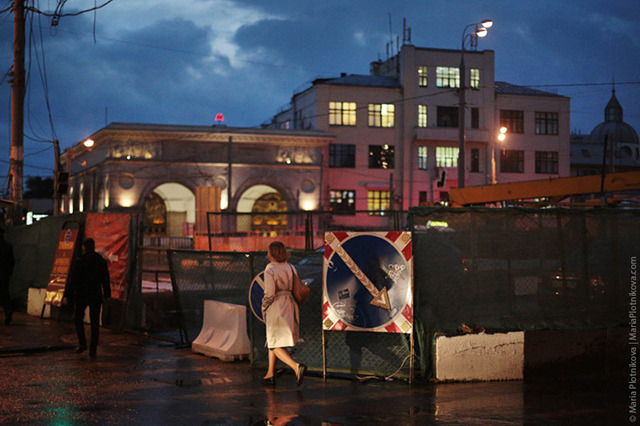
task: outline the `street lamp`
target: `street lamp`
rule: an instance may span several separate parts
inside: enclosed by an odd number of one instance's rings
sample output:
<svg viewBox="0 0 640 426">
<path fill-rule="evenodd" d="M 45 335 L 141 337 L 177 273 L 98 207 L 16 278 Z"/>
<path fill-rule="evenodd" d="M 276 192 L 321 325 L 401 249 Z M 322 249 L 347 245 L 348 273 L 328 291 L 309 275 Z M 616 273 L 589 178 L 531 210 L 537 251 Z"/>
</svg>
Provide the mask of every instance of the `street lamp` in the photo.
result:
<svg viewBox="0 0 640 426">
<path fill-rule="evenodd" d="M 495 148 L 495 143 L 492 139 L 491 148 L 491 156 L 492 178 L 492 185 L 497 183 L 496 175 L 496 171 Z M 506 138 L 507 128 L 502 126 L 499 131 L 497 138 L 499 142 L 504 142 Z"/>
<path fill-rule="evenodd" d="M 485 20 L 479 23 L 470 24 L 465 27 L 462 34 L 460 73 L 459 102 L 458 120 L 459 140 L 458 171 L 458 188 L 465 188 L 465 144 L 466 140 L 465 119 L 465 111 L 466 101 L 465 97 L 466 83 L 466 71 L 464 59 L 465 44 L 468 37 L 470 41 L 470 47 L 475 50 L 477 46 L 478 38 L 485 37 L 488 32 L 488 28 L 492 27 L 493 23 L 491 20 Z M 471 31 L 467 30 L 474 29 Z"/>
</svg>

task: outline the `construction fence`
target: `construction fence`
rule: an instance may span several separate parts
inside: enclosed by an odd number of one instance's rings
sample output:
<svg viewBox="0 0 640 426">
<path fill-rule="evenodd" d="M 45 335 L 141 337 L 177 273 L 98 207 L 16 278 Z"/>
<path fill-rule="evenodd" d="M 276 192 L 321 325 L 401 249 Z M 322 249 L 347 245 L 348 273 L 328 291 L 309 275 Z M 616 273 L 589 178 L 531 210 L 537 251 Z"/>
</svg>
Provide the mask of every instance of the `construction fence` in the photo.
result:
<svg viewBox="0 0 640 426">
<path fill-rule="evenodd" d="M 143 246 L 141 226 L 134 221 L 130 237 L 132 242 L 126 301 L 114 301 L 113 321 L 124 328 L 141 330 L 189 343 L 196 338 L 201 327 L 204 301 L 210 299 L 248 306 L 249 287 L 253 279 L 267 265 L 266 248 L 273 239 L 284 240 L 292 250 L 291 260 L 302 278 L 310 282 L 312 297 L 301 309 L 301 342 L 296 349 L 296 357 L 314 369 L 322 369 L 322 351 L 325 347 L 328 371 L 338 373 L 388 375 L 397 371 L 399 376 L 408 376 L 408 363 L 403 363 L 411 352 L 409 335 L 388 333 L 327 331 L 322 342 L 322 298 L 324 232 L 339 230 L 362 231 L 411 231 L 414 263 L 414 341 L 421 375 L 429 376 L 431 362 L 431 340 L 437 332 L 457 334 L 465 327 L 490 332 L 555 329 L 569 330 L 620 326 L 628 323 L 632 275 L 640 248 L 640 211 L 622 209 L 416 208 L 408 212 L 387 212 L 383 217 L 366 213 L 345 219 L 355 221 L 352 226 L 321 213 L 304 212 L 286 217 L 287 227 L 248 238 L 251 231 L 238 230 L 238 224 L 256 218 L 249 214 L 217 214 L 221 226 L 205 240 L 207 250 L 188 250 L 188 241 L 162 241 L 167 247 Z M 14 245 L 16 267 L 11 283 L 11 293 L 17 307 L 25 306 L 29 287 L 46 288 L 54 257 L 57 238 L 65 220 L 83 221 L 83 216 L 50 218 L 35 225 L 9 228 L 6 237 Z M 247 317 L 255 365 L 266 365 L 263 324 L 248 312 Z M 230 232 L 244 233 L 225 246 L 221 239 L 231 237 Z"/>
<path fill-rule="evenodd" d="M 414 265 L 414 337 L 422 375 L 428 375 L 431 367 L 431 340 L 436 332 L 459 333 L 464 328 L 494 332 L 522 330 L 602 328 L 623 325 L 627 316 L 630 268 L 640 250 L 640 211 L 599 209 L 581 210 L 553 209 L 415 208 L 402 220 L 392 221 L 395 227 L 412 230 Z M 323 346 L 321 329 L 322 251 L 293 250 L 292 262 L 303 278 L 311 281 L 312 297 L 301 310 L 301 344 L 296 347 L 296 358 L 315 369 L 322 369 L 322 351 L 324 345 L 329 372 L 384 375 L 395 373 L 400 377 L 408 375 L 408 363 L 403 364 L 410 352 L 409 336 L 401 334 L 361 332 L 326 332 Z M 185 338 L 190 341 L 195 338 L 202 323 L 203 302 L 208 298 L 248 306 L 248 290 L 253 277 L 263 270 L 267 260 L 265 251 L 188 251 L 173 250 L 168 252 L 174 293 L 178 301 Z M 255 364 L 267 364 L 264 343 L 264 325 L 249 313 L 248 320 Z M 313 234 L 303 234 L 304 241 L 314 240 L 313 248 L 322 247 L 324 232 L 334 230 L 321 215 L 308 214 L 307 219 L 313 221 Z M 283 233 L 261 236 L 262 250 L 274 239 L 284 240 Z M 231 215 L 226 220 L 237 223 L 238 217 Z M 215 234 L 209 238 L 214 243 L 219 236 Z"/>
</svg>

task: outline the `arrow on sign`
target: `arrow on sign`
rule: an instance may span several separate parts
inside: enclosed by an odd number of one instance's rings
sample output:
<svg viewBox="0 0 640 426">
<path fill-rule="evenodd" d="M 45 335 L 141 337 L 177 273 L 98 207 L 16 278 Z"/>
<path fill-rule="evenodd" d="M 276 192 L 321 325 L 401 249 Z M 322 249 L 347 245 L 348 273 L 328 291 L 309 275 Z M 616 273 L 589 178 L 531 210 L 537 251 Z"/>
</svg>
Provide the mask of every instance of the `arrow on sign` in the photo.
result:
<svg viewBox="0 0 640 426">
<path fill-rule="evenodd" d="M 379 291 L 375 286 L 359 267 L 346 251 L 342 247 L 339 242 L 335 238 L 330 241 L 328 241 L 330 245 L 351 271 L 373 297 L 370 304 L 385 309 L 390 310 L 390 303 L 386 287 L 384 287 Z"/>
</svg>

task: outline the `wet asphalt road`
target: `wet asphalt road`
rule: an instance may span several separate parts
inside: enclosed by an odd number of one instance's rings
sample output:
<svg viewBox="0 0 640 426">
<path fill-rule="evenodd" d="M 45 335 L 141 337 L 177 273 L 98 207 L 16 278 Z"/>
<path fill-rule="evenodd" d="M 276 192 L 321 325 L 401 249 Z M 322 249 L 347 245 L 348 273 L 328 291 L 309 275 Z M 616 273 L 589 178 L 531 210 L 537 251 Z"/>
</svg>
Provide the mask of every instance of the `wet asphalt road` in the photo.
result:
<svg viewBox="0 0 640 426">
<path fill-rule="evenodd" d="M 140 334 L 120 333 L 102 329 L 97 361 L 90 360 L 87 354 L 75 354 L 75 337 L 72 324 L 40 319 L 17 313 L 13 325 L 0 327 L 0 424 L 24 425 L 128 424 L 163 425 L 195 425 L 208 424 L 241 425 L 265 424 L 269 417 L 274 424 L 373 424 L 416 425 L 441 424 L 627 424 L 629 417 L 627 389 L 622 381 L 603 378 L 568 377 L 506 382 L 439 384 L 421 382 L 411 385 L 401 381 L 392 382 L 376 381 L 361 382 L 332 378 L 324 382 L 320 376 L 308 376 L 298 389 L 293 374 L 286 373 L 279 377 L 275 387 L 265 388 L 260 381 L 264 371 L 250 366 L 248 361 L 224 362 L 193 353 L 188 349 L 178 349 L 171 343 L 153 339 Z"/>
</svg>

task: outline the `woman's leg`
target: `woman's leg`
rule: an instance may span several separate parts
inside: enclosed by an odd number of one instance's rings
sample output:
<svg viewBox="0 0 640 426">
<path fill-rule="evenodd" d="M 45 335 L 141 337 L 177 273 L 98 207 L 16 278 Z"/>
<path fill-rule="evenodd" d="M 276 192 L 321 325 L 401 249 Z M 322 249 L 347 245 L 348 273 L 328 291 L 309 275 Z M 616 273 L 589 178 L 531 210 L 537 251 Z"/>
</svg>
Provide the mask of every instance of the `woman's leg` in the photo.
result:
<svg viewBox="0 0 640 426">
<path fill-rule="evenodd" d="M 270 350 L 270 359 L 273 353 L 274 358 L 276 357 L 282 361 L 290 367 L 294 372 L 298 371 L 299 364 L 294 360 L 286 349 L 282 348 L 275 348 L 272 350 Z M 275 361 L 274 366 L 275 368 Z"/>
<path fill-rule="evenodd" d="M 277 363 L 277 359 L 273 349 L 268 349 L 268 369 L 264 378 L 269 378 L 274 376 L 275 374 L 275 367 Z"/>
</svg>

